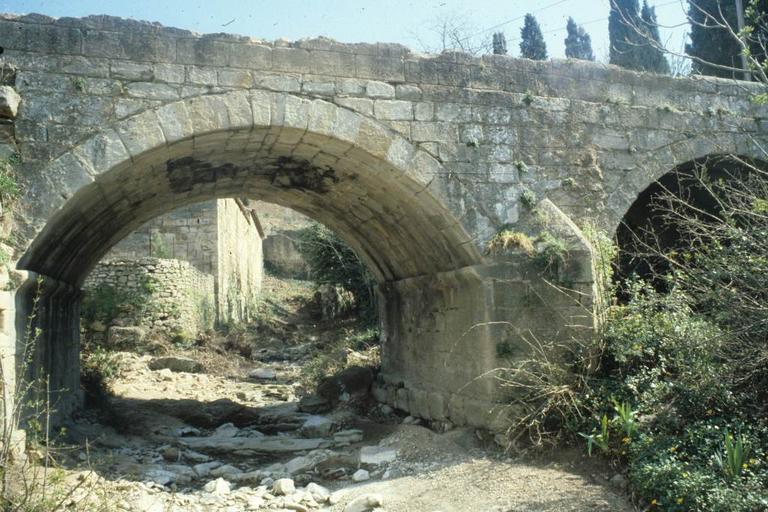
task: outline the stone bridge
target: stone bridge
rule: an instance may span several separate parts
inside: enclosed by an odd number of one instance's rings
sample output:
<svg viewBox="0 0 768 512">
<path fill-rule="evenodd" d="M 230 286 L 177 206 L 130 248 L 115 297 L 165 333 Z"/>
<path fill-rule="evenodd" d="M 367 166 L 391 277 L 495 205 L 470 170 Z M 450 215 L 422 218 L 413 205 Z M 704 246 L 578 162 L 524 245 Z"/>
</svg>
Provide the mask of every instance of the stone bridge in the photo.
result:
<svg viewBox="0 0 768 512">
<path fill-rule="evenodd" d="M 383 366 L 374 392 L 379 399 L 424 418 L 496 428 L 503 424 L 507 399 L 492 372 L 509 358 L 524 356 L 529 338 L 560 339 L 587 335 L 592 327 L 593 254 L 578 227 L 590 221 L 613 233 L 640 192 L 665 173 L 716 154 L 730 153 L 759 158 L 768 110 L 749 101 L 757 85 L 714 79 L 674 79 L 578 61 L 537 62 L 503 56 L 419 55 L 397 44 L 343 44 L 327 39 L 267 42 L 226 34 L 201 35 L 160 25 L 101 16 L 80 19 L 1 15 L 0 42 L 6 67 L 2 81 L 17 90 L 22 99 L 11 134 L 21 159 L 18 171 L 25 192 L 17 213 L 15 265 L 3 296 L 4 372 L 23 343 L 38 278 L 43 284 L 35 319 L 43 331 L 33 370 L 50 376 L 50 389 L 60 391 L 59 409 L 65 412 L 78 403 L 79 286 L 108 249 L 144 222 L 185 204 L 221 197 L 250 197 L 292 208 L 331 227 L 359 253 L 379 281 Z M 502 229 L 528 234 L 538 247 L 533 253 L 522 244 L 488 252 L 486 244 Z M 566 253 L 548 261 L 541 247 L 548 240 Z"/>
</svg>

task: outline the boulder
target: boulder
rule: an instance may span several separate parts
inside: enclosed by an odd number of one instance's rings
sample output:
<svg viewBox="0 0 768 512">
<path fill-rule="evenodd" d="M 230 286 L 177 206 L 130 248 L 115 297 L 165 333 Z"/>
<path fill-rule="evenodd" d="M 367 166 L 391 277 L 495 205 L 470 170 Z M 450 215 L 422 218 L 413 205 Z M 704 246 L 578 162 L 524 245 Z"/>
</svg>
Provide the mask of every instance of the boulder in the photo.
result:
<svg viewBox="0 0 768 512">
<path fill-rule="evenodd" d="M 355 482 L 361 482 L 366 481 L 370 479 L 370 475 L 368 471 L 364 469 L 360 469 L 354 472 L 352 476 L 352 480 Z"/>
<path fill-rule="evenodd" d="M 339 403 L 344 395 L 348 395 L 351 397 L 360 397 L 368 394 L 374 381 L 374 373 L 372 369 L 367 367 L 354 366 L 344 370 L 333 376 L 323 379 L 318 386 L 317 390 L 317 394 L 328 401 L 334 406 Z"/>
<path fill-rule="evenodd" d="M 315 501 L 319 503 L 323 503 L 327 501 L 330 495 L 330 491 L 326 488 L 316 483 L 313 482 L 306 485 L 305 491 L 310 494 Z"/>
<path fill-rule="evenodd" d="M 381 496 L 376 494 L 368 494 L 357 497 L 345 506 L 344 512 L 370 512 L 383 505 L 383 500 Z"/>
<path fill-rule="evenodd" d="M 218 478 L 209 482 L 202 488 L 205 492 L 218 495 L 226 495 L 230 493 L 231 489 L 230 483 L 222 478 Z"/>
<path fill-rule="evenodd" d="M 298 408 L 300 411 L 312 414 L 324 413 L 329 411 L 334 407 L 329 401 L 322 397 L 315 395 L 310 395 L 305 397 L 304 397 L 299 401 Z"/>
<path fill-rule="evenodd" d="M 278 377 L 275 371 L 268 368 L 257 368 L 249 371 L 248 377 L 252 379 L 263 380 L 274 380 Z"/>
<path fill-rule="evenodd" d="M 325 437 L 331 434 L 334 423 L 328 418 L 323 416 L 313 415 L 308 418 L 302 425 L 299 430 L 299 433 L 304 437 L 312 438 L 319 437 Z"/>
<path fill-rule="evenodd" d="M 274 494 L 286 496 L 294 493 L 295 489 L 294 480 L 286 478 L 282 478 L 275 481 L 272 485 L 272 490 Z"/>
</svg>

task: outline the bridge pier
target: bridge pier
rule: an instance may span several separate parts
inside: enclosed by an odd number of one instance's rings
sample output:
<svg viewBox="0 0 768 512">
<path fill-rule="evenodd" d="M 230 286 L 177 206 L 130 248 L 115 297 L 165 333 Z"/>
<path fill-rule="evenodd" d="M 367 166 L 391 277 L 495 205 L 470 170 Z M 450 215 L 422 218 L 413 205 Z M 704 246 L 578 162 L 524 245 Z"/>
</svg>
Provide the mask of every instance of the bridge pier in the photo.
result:
<svg viewBox="0 0 768 512">
<path fill-rule="evenodd" d="M 567 250 L 564 260 L 543 269 L 541 259 L 523 250 L 512 250 L 489 259 L 489 263 L 470 266 L 447 272 L 386 283 L 382 288 L 381 317 L 385 326 L 382 344 L 382 370 L 374 390 L 377 399 L 422 418 L 490 429 L 496 431 L 504 430 L 516 411 L 500 379 L 506 375 L 505 369 L 515 360 L 531 357 L 531 341 L 567 343 L 592 334 L 594 326 L 593 304 L 594 286 L 592 252 L 589 244 L 572 221 L 546 199 L 540 203 L 530 217 L 547 219 L 545 225 L 534 225 L 523 218 L 517 227 L 535 233 L 546 232 L 559 239 Z"/>
<path fill-rule="evenodd" d="M 58 280 L 30 272 L 26 273 L 26 279 L 14 290 L 1 292 L 0 298 L 3 322 L 0 337 L 0 350 L 2 366 L 2 379 L 4 407 L 1 412 L 5 428 L 21 426 L 32 417 L 49 418 L 52 423 L 57 423 L 66 418 L 83 403 L 83 395 L 80 389 L 79 357 L 80 353 L 80 305 L 81 291 L 76 287 Z M 24 401 L 25 410 L 17 412 L 19 401 Z"/>
</svg>

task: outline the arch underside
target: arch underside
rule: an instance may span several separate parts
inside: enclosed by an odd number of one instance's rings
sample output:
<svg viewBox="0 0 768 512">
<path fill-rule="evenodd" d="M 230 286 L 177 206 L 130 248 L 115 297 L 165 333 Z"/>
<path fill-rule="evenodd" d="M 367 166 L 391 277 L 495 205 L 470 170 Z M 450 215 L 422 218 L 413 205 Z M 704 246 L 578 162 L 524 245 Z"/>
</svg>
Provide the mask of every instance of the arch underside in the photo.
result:
<svg viewBox="0 0 768 512">
<path fill-rule="evenodd" d="M 214 198 L 237 197 L 268 201 L 294 209 L 330 227 L 355 249 L 380 282 L 433 274 L 475 264 L 479 258 L 473 243 L 457 220 L 423 185 L 414 181 L 393 165 L 355 146 L 332 137 L 286 127 L 256 127 L 225 130 L 198 135 L 152 149 L 119 164 L 82 187 L 51 217 L 18 266 L 79 286 L 93 267 L 111 247 L 144 223 L 177 207 Z"/>
<path fill-rule="evenodd" d="M 660 209 L 659 201 L 668 194 L 682 198 L 696 211 L 717 215 L 720 210 L 718 201 L 701 181 L 715 183 L 720 180 L 742 180 L 754 169 L 768 169 L 764 161 L 736 154 L 715 153 L 686 162 L 665 173 L 639 193 L 624 215 L 615 232 L 619 252 L 617 262 L 617 277 L 622 281 L 633 275 L 662 284 L 657 277 L 669 271 L 666 261 L 651 254 L 656 251 L 679 249 L 681 235 L 678 228 L 666 218 Z"/>
</svg>

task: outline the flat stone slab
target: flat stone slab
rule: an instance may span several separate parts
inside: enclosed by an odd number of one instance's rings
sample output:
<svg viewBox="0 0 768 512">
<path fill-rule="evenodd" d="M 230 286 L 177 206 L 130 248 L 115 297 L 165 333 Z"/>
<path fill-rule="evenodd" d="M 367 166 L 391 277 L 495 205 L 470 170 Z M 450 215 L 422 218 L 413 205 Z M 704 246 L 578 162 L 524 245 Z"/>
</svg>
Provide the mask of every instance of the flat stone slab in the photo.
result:
<svg viewBox="0 0 768 512">
<path fill-rule="evenodd" d="M 209 437 L 187 437 L 180 440 L 182 444 L 192 449 L 216 452 L 230 452 L 242 450 L 246 450 L 261 453 L 288 453 L 313 450 L 320 448 L 328 448 L 334 444 L 331 440 L 316 438 L 293 438 L 281 436 L 265 436 L 256 438 L 246 437 L 221 438 Z"/>
</svg>

